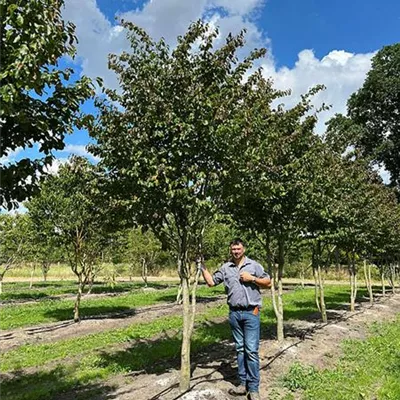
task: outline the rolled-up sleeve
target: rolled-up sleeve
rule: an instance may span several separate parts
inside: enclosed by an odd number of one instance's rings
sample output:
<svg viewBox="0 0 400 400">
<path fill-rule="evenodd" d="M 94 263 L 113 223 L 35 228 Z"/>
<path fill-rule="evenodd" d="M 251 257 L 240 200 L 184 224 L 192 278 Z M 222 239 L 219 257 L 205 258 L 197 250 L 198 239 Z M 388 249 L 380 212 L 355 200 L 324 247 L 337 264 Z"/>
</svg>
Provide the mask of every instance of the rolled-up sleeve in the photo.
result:
<svg viewBox="0 0 400 400">
<path fill-rule="evenodd" d="M 269 274 L 268 274 L 260 264 L 256 264 L 255 270 L 256 272 L 256 277 L 259 278 L 270 278 Z"/>
<path fill-rule="evenodd" d="M 214 285 L 218 285 L 224 281 L 224 275 L 221 267 L 219 270 L 215 271 L 213 275 L 212 276 L 214 283 Z"/>
</svg>

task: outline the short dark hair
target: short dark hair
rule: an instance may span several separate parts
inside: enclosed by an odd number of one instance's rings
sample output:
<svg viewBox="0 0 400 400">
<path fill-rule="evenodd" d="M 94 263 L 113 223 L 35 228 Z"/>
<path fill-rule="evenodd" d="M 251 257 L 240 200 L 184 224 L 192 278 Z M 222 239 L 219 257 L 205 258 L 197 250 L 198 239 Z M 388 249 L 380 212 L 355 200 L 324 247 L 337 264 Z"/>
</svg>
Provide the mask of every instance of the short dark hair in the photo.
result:
<svg viewBox="0 0 400 400">
<path fill-rule="evenodd" d="M 240 244 L 244 246 L 242 247 L 246 247 L 246 245 L 244 241 L 240 238 L 237 238 L 233 239 L 230 243 L 230 247 L 234 245 L 240 245 Z"/>
</svg>

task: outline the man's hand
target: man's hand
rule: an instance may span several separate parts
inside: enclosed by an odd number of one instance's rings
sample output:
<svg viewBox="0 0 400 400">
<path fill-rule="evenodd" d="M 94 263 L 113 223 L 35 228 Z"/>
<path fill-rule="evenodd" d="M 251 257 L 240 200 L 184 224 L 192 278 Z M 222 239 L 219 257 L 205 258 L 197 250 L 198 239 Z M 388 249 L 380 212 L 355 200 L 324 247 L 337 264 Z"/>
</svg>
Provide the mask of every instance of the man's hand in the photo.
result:
<svg viewBox="0 0 400 400">
<path fill-rule="evenodd" d="M 240 273 L 240 280 L 243 282 L 252 282 L 254 280 L 255 276 L 252 275 L 248 272 L 244 271 Z"/>
<path fill-rule="evenodd" d="M 203 264 L 201 269 L 203 277 L 209 287 L 211 287 L 215 285 L 211 274 L 210 273 L 206 268 Z"/>
</svg>

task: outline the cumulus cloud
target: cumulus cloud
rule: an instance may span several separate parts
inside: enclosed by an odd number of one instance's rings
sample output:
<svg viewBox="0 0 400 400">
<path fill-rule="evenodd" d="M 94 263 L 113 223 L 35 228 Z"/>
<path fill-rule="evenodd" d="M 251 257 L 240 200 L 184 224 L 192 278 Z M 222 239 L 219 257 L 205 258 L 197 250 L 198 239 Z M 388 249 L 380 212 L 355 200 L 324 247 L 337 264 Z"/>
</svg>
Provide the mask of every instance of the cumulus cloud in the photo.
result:
<svg viewBox="0 0 400 400">
<path fill-rule="evenodd" d="M 8 151 L 7 154 L 1 157 L 0 158 L 0 165 L 7 165 L 16 161 L 18 155 L 24 150 L 22 147 L 19 147 L 12 151 Z"/>
<path fill-rule="evenodd" d="M 242 29 L 247 28 L 247 52 L 256 47 L 263 47 L 268 46 L 268 40 L 252 19 L 252 15 L 263 4 L 265 0 L 251 0 L 247 1 L 237 0 L 153 0 L 145 3 L 142 8 L 135 9 L 122 13 L 118 17 L 132 22 L 145 29 L 150 36 L 157 40 L 163 37 L 172 47 L 175 45 L 177 36 L 184 34 L 191 23 L 201 18 L 219 26 L 221 41 L 229 33 L 238 34 Z M 76 25 L 76 33 L 79 40 L 77 47 L 77 60 L 81 63 L 83 74 L 93 77 L 101 76 L 107 87 L 117 87 L 117 81 L 113 72 L 108 70 L 107 63 L 107 58 L 110 53 L 118 54 L 129 49 L 129 44 L 124 31 L 118 23 L 109 20 L 101 11 L 97 5 L 96 0 L 66 0 L 63 17 Z"/>
<path fill-rule="evenodd" d="M 56 152 L 59 154 L 63 154 L 67 153 L 70 155 L 76 155 L 85 157 L 97 163 L 100 159 L 92 154 L 87 150 L 87 146 L 85 145 L 67 144 L 63 150 Z"/>
<path fill-rule="evenodd" d="M 53 175 L 57 175 L 60 168 L 60 167 L 68 162 L 68 159 L 66 158 L 57 158 L 52 161 L 52 164 L 51 164 L 44 168 L 44 171 L 48 174 Z"/>
<path fill-rule="evenodd" d="M 245 27 L 247 31 L 246 40 L 246 48 L 241 51 L 240 55 L 248 54 L 254 48 L 267 47 L 269 51 L 266 59 L 262 62 L 265 75 L 273 78 L 277 89 L 292 89 L 292 95 L 282 100 L 289 107 L 297 102 L 301 95 L 317 84 L 323 84 L 328 88 L 316 96 L 314 102 L 317 107 L 324 103 L 333 107 L 328 111 L 321 113 L 317 131 L 323 133 L 325 122 L 335 113 L 345 113 L 347 97 L 361 86 L 370 67 L 373 54 L 355 54 L 340 50 L 333 50 L 319 60 L 311 49 L 305 49 L 298 54 L 298 59 L 293 68 L 277 68 L 274 62 L 269 39 L 257 24 L 257 15 L 262 5 L 268 7 L 266 0 L 153 0 L 145 2 L 143 6 L 121 13 L 120 17 L 133 22 L 145 29 L 153 38 L 158 39 L 162 37 L 173 47 L 177 36 L 184 34 L 189 24 L 201 17 L 213 26 L 218 26 L 220 31 L 219 46 L 228 33 L 236 34 Z M 102 76 L 107 87 L 117 87 L 116 77 L 107 67 L 107 55 L 130 49 L 124 31 L 118 24 L 107 19 L 97 5 L 96 0 L 66 0 L 64 14 L 65 18 L 74 22 L 79 40 L 78 47 L 78 59 L 81 63 L 83 73 L 91 77 Z"/>
<path fill-rule="evenodd" d="M 297 61 L 292 69 L 285 67 L 278 69 L 273 65 L 267 63 L 263 65 L 265 75 L 273 78 L 275 88 L 283 90 L 291 89 L 292 95 L 284 99 L 285 105 L 291 106 L 299 101 L 301 94 L 306 93 L 309 89 L 318 84 L 323 84 L 326 88 L 325 90 L 316 95 L 313 102 L 316 107 L 320 107 L 324 103 L 331 106 L 330 111 L 325 111 L 320 114 L 320 120 L 316 130 L 320 133 L 324 132 L 324 123 L 336 113 L 346 113 L 346 102 L 350 95 L 362 86 L 367 72 L 370 69 L 373 53 L 361 54 L 355 54 L 344 51 L 334 50 L 321 59 L 317 58 L 312 50 L 307 49 L 299 53 Z"/>
</svg>

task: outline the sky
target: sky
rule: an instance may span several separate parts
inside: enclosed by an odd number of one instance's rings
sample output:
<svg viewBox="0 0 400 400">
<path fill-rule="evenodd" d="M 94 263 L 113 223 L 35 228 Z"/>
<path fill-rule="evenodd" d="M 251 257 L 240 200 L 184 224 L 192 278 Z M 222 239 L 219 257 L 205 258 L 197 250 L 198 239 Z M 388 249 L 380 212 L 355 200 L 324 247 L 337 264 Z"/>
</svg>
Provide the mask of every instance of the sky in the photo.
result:
<svg viewBox="0 0 400 400">
<path fill-rule="evenodd" d="M 237 0 L 66 0 L 62 16 L 76 25 L 77 53 L 75 60 L 64 59 L 61 64 L 73 66 L 77 76 L 102 77 L 107 87 L 117 87 L 115 76 L 107 68 L 107 54 L 130 50 L 125 34 L 117 22 L 116 16 L 133 22 L 142 27 L 155 39 L 163 37 L 173 48 L 177 36 L 184 34 L 189 24 L 201 18 L 220 29 L 220 44 L 230 31 L 234 34 L 245 28 L 247 32 L 244 54 L 261 47 L 267 48 L 267 55 L 261 62 L 265 76 L 271 77 L 277 89 L 291 89 L 292 95 L 282 101 L 289 107 L 295 103 L 299 96 L 316 84 L 324 84 L 327 88 L 315 98 L 315 105 L 330 104 L 332 109 L 321 114 L 317 129 L 318 133 L 323 133 L 326 121 L 336 113 L 345 113 L 347 100 L 351 93 L 360 88 L 371 65 L 371 57 L 384 46 L 400 41 L 400 0 L 392 0 Z M 51 170 L 55 171 L 72 154 L 87 155 L 92 161 L 96 161 L 85 149 L 90 140 L 86 131 L 77 131 L 66 137 L 66 149 L 54 153 L 57 158 Z M 36 146 L 29 150 L 19 149 L 0 159 L 1 163 L 9 163 L 25 157 L 34 157 L 38 155 Z M 93 102 L 87 102 L 82 108 L 87 112 L 94 112 Z"/>
</svg>

